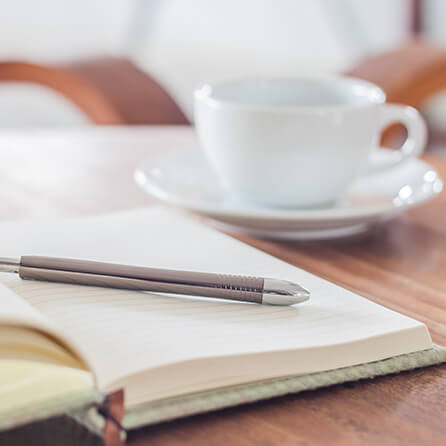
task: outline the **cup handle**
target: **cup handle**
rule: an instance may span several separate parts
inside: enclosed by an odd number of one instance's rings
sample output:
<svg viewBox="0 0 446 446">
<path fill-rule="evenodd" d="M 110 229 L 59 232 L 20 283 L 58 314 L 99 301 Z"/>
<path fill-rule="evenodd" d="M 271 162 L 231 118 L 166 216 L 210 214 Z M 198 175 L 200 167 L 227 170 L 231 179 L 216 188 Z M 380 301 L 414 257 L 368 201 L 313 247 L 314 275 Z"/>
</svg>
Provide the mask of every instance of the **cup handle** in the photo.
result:
<svg viewBox="0 0 446 446">
<path fill-rule="evenodd" d="M 397 104 L 383 104 L 382 109 L 381 128 L 383 129 L 392 124 L 401 123 L 406 127 L 408 134 L 407 138 L 400 149 L 393 152 L 391 156 L 386 156 L 385 158 L 375 157 L 376 159 L 372 156 L 366 171 L 367 174 L 379 172 L 395 166 L 411 158 L 420 156 L 423 152 L 425 148 L 427 139 L 427 130 L 425 122 L 420 113 L 414 108 L 410 106 Z"/>
</svg>

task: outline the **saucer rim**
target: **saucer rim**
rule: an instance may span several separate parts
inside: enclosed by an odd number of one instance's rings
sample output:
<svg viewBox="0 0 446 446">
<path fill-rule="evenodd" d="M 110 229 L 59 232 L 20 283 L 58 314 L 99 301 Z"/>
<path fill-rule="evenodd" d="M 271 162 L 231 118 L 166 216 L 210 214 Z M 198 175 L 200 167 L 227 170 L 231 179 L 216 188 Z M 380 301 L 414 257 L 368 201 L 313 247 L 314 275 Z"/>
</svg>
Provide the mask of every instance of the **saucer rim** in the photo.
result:
<svg viewBox="0 0 446 446">
<path fill-rule="evenodd" d="M 254 228 L 248 226 L 244 226 L 234 223 L 230 223 L 210 217 L 206 217 L 206 221 L 216 228 L 225 232 L 230 232 L 253 237 L 257 237 L 275 240 L 315 241 L 334 240 L 355 237 L 367 233 L 374 224 L 373 222 L 363 222 L 336 227 L 328 227 L 315 229 L 309 228 L 290 229 Z"/>
<path fill-rule="evenodd" d="M 199 204 L 195 201 L 185 200 L 179 196 L 168 192 L 150 180 L 150 176 L 147 172 L 155 167 L 152 162 L 150 168 L 146 166 L 154 158 L 149 158 L 134 170 L 134 180 L 142 190 L 157 199 L 168 204 L 214 219 L 223 218 L 246 220 L 259 219 L 274 221 L 304 221 L 308 222 L 326 220 L 339 222 L 351 219 L 375 219 L 384 215 L 399 214 L 407 210 L 428 202 L 440 193 L 442 188 L 438 191 L 433 190 L 422 197 L 412 202 L 404 202 L 399 205 L 380 205 L 366 208 L 357 207 L 345 208 L 337 207 L 321 209 L 284 209 L 276 208 L 254 209 L 250 208 L 246 209 L 223 209 L 216 206 Z M 410 158 L 406 163 L 414 162 L 421 163 L 426 169 L 434 171 L 441 185 L 444 186 L 444 181 L 435 168 L 425 161 L 418 158 Z M 377 150 L 389 151 L 390 150 L 380 146 Z M 170 155 L 176 151 L 169 151 Z"/>
</svg>

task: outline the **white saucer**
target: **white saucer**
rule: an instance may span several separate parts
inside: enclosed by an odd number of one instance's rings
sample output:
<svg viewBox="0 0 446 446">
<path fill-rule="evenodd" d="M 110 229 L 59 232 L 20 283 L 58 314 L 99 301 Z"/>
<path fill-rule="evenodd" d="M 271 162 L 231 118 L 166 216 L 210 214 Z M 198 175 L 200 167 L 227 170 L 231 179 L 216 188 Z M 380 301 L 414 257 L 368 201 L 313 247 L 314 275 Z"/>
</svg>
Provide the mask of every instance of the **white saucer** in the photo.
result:
<svg viewBox="0 0 446 446">
<path fill-rule="evenodd" d="M 151 158 L 135 171 L 135 181 L 149 194 L 165 202 L 213 219 L 215 223 L 227 230 L 264 237 L 302 239 L 323 239 L 350 236 L 367 230 L 375 223 L 391 218 L 410 208 L 422 204 L 441 192 L 444 184 L 437 172 L 427 163 L 418 159 L 412 159 L 401 165 L 382 173 L 363 177 L 354 184 L 337 203 L 330 207 L 313 209 L 289 209 L 256 207 L 240 200 L 224 188 L 212 171 L 199 148 L 195 147 L 171 152 L 165 152 Z M 394 156 L 394 151 L 378 148 L 372 156 L 383 159 Z"/>
</svg>

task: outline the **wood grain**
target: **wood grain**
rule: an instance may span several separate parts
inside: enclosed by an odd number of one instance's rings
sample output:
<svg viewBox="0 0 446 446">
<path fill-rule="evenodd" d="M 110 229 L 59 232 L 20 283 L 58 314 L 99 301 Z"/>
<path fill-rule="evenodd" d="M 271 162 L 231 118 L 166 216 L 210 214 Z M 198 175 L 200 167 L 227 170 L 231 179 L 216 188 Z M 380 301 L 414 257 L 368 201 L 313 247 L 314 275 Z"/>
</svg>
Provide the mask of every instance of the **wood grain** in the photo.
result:
<svg viewBox="0 0 446 446">
<path fill-rule="evenodd" d="M 441 366 L 304 393 L 153 426 L 130 432 L 129 445 L 271 445 L 275 444 L 290 445 L 444 445 L 446 436 L 446 366 Z M 25 134 L 12 131 L 0 133 L 0 149 L 2 156 L 0 167 L 0 217 L 11 218 L 83 215 L 150 204 L 151 200 L 140 191 L 132 180 L 132 172 L 144 159 L 164 150 L 195 144 L 195 136 L 189 127 L 161 127 L 130 129 L 124 127 L 120 129 L 88 129 L 80 131 L 32 131 Z M 243 237 L 245 241 L 289 262 L 329 279 L 386 306 L 424 321 L 428 326 L 436 343 L 446 344 L 446 193 L 433 201 L 377 228 L 366 236 L 349 240 L 311 243 L 279 242 Z M 427 156 L 427 160 L 446 178 L 446 158 Z"/>
</svg>

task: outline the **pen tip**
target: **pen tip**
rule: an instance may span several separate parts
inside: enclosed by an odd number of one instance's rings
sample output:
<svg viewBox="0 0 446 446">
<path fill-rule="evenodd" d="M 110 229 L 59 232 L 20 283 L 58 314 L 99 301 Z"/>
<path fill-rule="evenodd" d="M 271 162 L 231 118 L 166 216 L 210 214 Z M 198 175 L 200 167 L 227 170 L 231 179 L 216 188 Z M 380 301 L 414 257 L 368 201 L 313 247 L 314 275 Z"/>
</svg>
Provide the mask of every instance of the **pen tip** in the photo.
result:
<svg viewBox="0 0 446 446">
<path fill-rule="evenodd" d="M 310 292 L 303 287 L 295 283 L 289 281 L 276 279 L 272 279 L 264 278 L 264 285 L 262 302 L 263 304 L 278 305 L 291 305 L 307 301 L 310 297 Z"/>
</svg>

